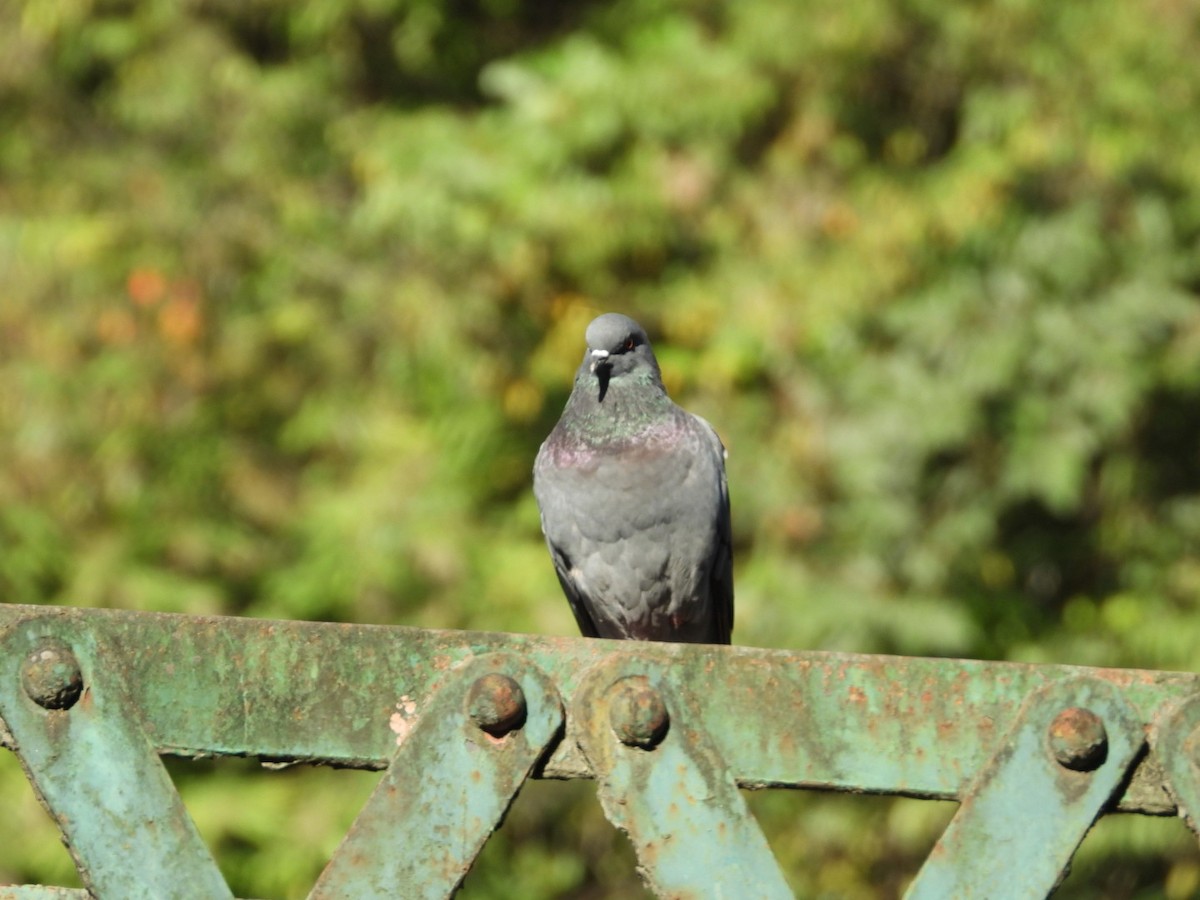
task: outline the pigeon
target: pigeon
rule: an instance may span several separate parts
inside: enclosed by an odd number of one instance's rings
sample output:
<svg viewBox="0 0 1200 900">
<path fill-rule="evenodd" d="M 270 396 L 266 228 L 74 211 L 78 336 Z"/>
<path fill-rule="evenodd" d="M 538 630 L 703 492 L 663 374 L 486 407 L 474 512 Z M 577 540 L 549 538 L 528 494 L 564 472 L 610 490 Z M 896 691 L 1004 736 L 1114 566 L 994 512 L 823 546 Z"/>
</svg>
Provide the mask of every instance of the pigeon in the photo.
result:
<svg viewBox="0 0 1200 900">
<path fill-rule="evenodd" d="M 680 408 L 668 396 L 647 334 L 631 317 L 609 312 L 593 320 L 585 331 L 586 349 L 564 411 L 537 454 L 534 469 L 534 491 L 553 565 L 582 634 L 587 637 L 719 644 L 729 644 L 733 622 L 733 598 L 730 508 L 725 466 L 725 447 L 707 421 Z"/>
</svg>

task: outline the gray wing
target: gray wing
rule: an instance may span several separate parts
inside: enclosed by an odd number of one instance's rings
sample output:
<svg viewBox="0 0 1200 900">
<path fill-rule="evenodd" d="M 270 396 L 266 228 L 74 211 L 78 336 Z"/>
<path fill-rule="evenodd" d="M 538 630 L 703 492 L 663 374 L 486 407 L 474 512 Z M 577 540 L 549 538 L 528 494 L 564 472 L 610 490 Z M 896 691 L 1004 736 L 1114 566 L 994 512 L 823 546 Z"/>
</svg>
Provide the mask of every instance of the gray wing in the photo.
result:
<svg viewBox="0 0 1200 900">
<path fill-rule="evenodd" d="M 571 575 L 571 564 L 569 556 L 547 536 L 547 540 L 557 577 L 583 637 L 599 638 L 601 635 L 589 611 L 590 601 L 583 593 L 580 586 Z"/>
<path fill-rule="evenodd" d="M 725 464 L 727 453 L 716 432 L 708 422 L 698 416 L 693 416 L 702 426 L 710 440 L 712 450 L 716 455 L 719 474 L 720 500 L 713 557 L 709 578 L 709 592 L 713 629 L 713 643 L 730 644 L 734 620 L 734 597 L 732 563 L 732 535 L 730 502 Z"/>
<path fill-rule="evenodd" d="M 543 457 L 545 450 L 545 444 L 534 463 L 534 490 L 539 509 L 542 528 L 555 570 L 556 575 L 583 636 L 597 638 L 601 636 L 590 611 L 591 601 L 573 575 L 573 561 L 582 552 L 578 533 L 570 529 L 556 529 L 552 523 L 563 521 L 562 508 L 568 505 L 569 501 L 552 481 Z"/>
</svg>

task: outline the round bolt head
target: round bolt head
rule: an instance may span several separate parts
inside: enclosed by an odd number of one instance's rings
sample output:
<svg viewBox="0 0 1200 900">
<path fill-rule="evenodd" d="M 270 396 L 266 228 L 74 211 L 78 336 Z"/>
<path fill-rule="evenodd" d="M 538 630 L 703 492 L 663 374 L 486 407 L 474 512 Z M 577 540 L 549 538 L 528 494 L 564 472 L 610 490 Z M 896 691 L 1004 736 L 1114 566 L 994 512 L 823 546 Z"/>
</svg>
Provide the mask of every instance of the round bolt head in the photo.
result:
<svg viewBox="0 0 1200 900">
<path fill-rule="evenodd" d="M 659 693 L 644 676 L 630 676 L 617 681 L 609 692 L 609 711 L 610 723 L 618 739 L 628 746 L 652 749 L 664 738 L 669 726 L 669 715 L 664 701 Z"/>
<path fill-rule="evenodd" d="M 1091 710 L 1077 707 L 1069 707 L 1058 714 L 1049 727 L 1048 738 L 1050 748 L 1057 762 L 1066 769 L 1083 772 L 1093 771 L 1103 764 L 1107 755 L 1107 734 L 1102 719 Z"/>
<path fill-rule="evenodd" d="M 74 705 L 81 695 L 83 686 L 82 672 L 77 661 L 69 647 L 63 642 L 53 638 L 45 638 L 25 657 L 21 672 L 22 685 L 28 696 L 37 704 L 47 710 L 65 710 Z"/>
<path fill-rule="evenodd" d="M 526 701 L 521 687 L 513 678 L 499 673 L 489 673 L 476 680 L 469 691 L 467 703 L 470 717 L 480 729 L 494 737 L 500 738 L 523 725 L 526 717 Z"/>
</svg>

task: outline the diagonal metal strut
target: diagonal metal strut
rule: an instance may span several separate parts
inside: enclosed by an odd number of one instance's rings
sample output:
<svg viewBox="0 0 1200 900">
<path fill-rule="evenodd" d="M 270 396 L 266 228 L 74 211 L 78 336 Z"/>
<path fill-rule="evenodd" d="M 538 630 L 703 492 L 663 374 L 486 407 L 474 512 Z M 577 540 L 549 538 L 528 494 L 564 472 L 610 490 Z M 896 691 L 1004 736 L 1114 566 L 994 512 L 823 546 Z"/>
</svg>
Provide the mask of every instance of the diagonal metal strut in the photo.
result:
<svg viewBox="0 0 1200 900">
<path fill-rule="evenodd" d="M 406 718 L 403 699 L 391 720 L 399 745 L 388 769 L 313 890 L 311 900 L 391 898 L 444 898 L 453 894 L 486 841 L 501 820 L 524 780 L 562 727 L 562 708 L 556 691 L 545 675 L 512 654 L 491 653 L 475 658 L 459 668 L 419 711 L 414 724 Z"/>
<path fill-rule="evenodd" d="M 139 711 L 129 699 L 122 677 L 123 657 L 85 622 L 49 618 L 28 620 L 0 635 L 0 711 L 31 783 L 62 832 L 84 884 L 95 897 L 157 900 L 233 897 L 189 817 L 162 762 L 141 729 Z"/>
<path fill-rule="evenodd" d="M 731 772 L 696 722 L 697 718 L 668 679 L 632 656 L 606 660 L 589 673 L 572 706 L 581 746 L 596 775 L 600 800 L 607 817 L 632 840 L 644 878 L 659 896 L 725 898 L 732 900 L 787 898 L 793 896 L 766 841 L 742 797 Z"/>
<path fill-rule="evenodd" d="M 1146 741 L 1137 713 L 1112 684 L 1095 679 L 1068 679 L 1033 691 L 992 760 L 979 773 L 964 794 L 961 805 L 906 895 L 911 900 L 940 900 L 946 898 L 1000 900 L 1047 896 L 1063 878 L 1074 852 L 1121 782 Z"/>
</svg>

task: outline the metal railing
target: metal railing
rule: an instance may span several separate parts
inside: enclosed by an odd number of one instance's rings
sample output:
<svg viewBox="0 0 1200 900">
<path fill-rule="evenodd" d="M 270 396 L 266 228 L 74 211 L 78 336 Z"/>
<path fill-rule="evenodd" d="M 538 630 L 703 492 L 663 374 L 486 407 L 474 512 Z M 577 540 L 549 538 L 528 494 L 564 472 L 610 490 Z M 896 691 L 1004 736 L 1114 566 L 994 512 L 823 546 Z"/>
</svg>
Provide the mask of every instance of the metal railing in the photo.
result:
<svg viewBox="0 0 1200 900">
<path fill-rule="evenodd" d="M 1108 811 L 1181 815 L 1193 826 L 1200 807 L 1200 676 L 1181 673 L 663 644 L 22 606 L 0 606 L 0 743 L 17 754 L 35 790 L 60 828 L 87 890 L 99 898 L 231 897 L 231 893 L 180 800 L 158 754 L 255 756 L 276 761 L 317 762 L 386 772 L 309 896 L 313 898 L 444 897 L 453 893 L 527 777 L 592 778 L 607 817 L 630 837 L 646 882 L 659 896 L 789 897 L 790 890 L 738 787 L 808 788 L 959 800 L 959 809 L 907 891 L 912 898 L 1045 896 L 1052 892 L 1094 820 Z M 4 898 L 71 897 L 60 888 L 0 888 Z"/>
</svg>

